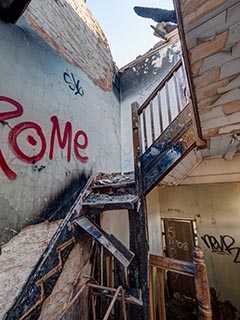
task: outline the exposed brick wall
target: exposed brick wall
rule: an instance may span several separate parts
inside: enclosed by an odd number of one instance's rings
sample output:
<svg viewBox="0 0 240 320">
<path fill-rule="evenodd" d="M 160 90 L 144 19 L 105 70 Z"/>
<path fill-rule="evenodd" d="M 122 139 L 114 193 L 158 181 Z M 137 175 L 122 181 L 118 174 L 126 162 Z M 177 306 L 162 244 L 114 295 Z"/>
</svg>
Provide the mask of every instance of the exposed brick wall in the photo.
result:
<svg viewBox="0 0 240 320">
<path fill-rule="evenodd" d="M 114 65 L 107 40 L 101 28 L 88 8 L 84 0 L 45 0 L 43 1 L 32 1 L 24 15 L 36 31 L 67 61 L 79 67 L 87 73 L 94 83 L 106 91 L 110 91 L 112 87 L 112 81 L 114 74 Z"/>
</svg>

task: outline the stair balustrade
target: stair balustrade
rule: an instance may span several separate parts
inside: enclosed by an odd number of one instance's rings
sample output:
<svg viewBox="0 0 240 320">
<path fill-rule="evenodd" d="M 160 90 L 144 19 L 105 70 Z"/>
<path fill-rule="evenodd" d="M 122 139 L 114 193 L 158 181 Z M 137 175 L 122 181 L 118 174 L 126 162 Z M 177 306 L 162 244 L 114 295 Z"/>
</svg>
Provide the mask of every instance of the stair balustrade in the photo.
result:
<svg viewBox="0 0 240 320">
<path fill-rule="evenodd" d="M 138 109 L 138 113 L 141 129 L 141 147 L 142 153 L 146 151 L 148 147 L 150 147 L 169 125 L 190 102 L 190 94 L 184 66 L 181 59 L 176 64 L 155 89 L 152 93 Z"/>
</svg>

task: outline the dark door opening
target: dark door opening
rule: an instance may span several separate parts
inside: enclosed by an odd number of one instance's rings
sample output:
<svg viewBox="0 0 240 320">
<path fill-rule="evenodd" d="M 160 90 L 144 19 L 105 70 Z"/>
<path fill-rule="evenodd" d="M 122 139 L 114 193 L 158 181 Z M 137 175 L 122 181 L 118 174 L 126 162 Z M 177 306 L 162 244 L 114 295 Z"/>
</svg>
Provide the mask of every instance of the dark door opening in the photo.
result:
<svg viewBox="0 0 240 320">
<path fill-rule="evenodd" d="M 196 225 L 195 221 L 189 220 L 170 219 L 166 218 L 167 219 L 162 219 L 162 229 L 164 252 L 165 256 L 171 258 L 186 261 L 193 262 L 193 249 L 197 242 Z M 167 294 L 172 297 L 176 294 L 184 295 L 188 297 L 193 299 L 195 294 L 194 280 L 192 278 L 172 272 L 168 272 L 167 279 Z"/>
</svg>

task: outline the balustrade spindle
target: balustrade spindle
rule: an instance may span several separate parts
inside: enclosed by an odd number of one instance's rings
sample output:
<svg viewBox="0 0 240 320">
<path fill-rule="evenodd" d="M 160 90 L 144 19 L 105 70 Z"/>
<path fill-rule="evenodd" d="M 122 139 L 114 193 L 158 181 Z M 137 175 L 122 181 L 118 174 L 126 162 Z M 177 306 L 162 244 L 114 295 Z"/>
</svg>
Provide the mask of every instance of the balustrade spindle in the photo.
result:
<svg viewBox="0 0 240 320">
<path fill-rule="evenodd" d="M 152 143 L 155 141 L 155 132 L 154 123 L 153 108 L 153 103 L 151 100 L 150 105 L 150 115 L 151 127 Z"/>
<path fill-rule="evenodd" d="M 142 114 L 143 116 L 143 130 L 144 146 L 144 152 L 148 147 L 148 142 L 147 135 L 147 131 L 146 118 L 145 111 L 144 109 Z"/>
<path fill-rule="evenodd" d="M 163 120 L 162 111 L 161 98 L 160 93 L 159 91 L 157 95 L 158 103 L 159 117 L 160 133 L 160 135 L 163 131 Z"/>
<path fill-rule="evenodd" d="M 168 125 L 171 121 L 171 113 L 170 98 L 169 93 L 168 82 L 166 82 L 165 87 L 166 97 L 167 107 L 168 121 Z"/>
<path fill-rule="evenodd" d="M 175 72 L 173 76 L 174 82 L 175 94 L 176 92 L 177 107 L 178 113 L 182 112 L 181 111 L 181 107 L 179 93 L 179 88 L 177 83 L 176 72 Z"/>
</svg>

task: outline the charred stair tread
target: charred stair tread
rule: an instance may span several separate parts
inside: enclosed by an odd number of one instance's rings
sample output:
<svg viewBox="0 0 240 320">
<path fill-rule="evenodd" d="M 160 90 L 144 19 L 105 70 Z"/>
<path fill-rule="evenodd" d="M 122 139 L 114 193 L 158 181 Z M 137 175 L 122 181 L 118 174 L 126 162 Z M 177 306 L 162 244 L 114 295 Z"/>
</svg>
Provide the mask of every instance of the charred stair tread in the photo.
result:
<svg viewBox="0 0 240 320">
<path fill-rule="evenodd" d="M 130 181 L 130 182 L 121 183 L 117 183 L 101 184 L 97 184 L 92 186 L 91 188 L 94 193 L 100 192 L 100 193 L 112 191 L 117 190 L 115 189 L 124 190 L 131 189 L 135 187 L 135 183 L 134 181 Z"/>
<path fill-rule="evenodd" d="M 98 174 L 97 178 L 95 181 L 94 185 L 100 185 L 119 184 L 129 183 L 133 182 L 134 184 L 134 172 L 131 172 L 127 173 L 102 173 Z"/>
<path fill-rule="evenodd" d="M 74 222 L 75 225 L 80 227 L 84 230 L 92 237 L 97 241 L 115 257 L 124 267 L 128 267 L 135 255 L 132 251 L 131 251 L 117 239 L 114 235 L 106 233 L 103 229 L 88 217 L 84 216 L 82 216 L 75 219 Z"/>
<path fill-rule="evenodd" d="M 90 187 L 86 196 L 83 200 L 83 207 L 86 209 L 90 208 L 99 209 L 109 210 L 114 209 L 131 209 L 138 200 L 136 193 L 135 183 L 134 178 L 134 172 L 128 173 L 108 173 L 110 174 L 102 173 L 98 174 L 94 182 Z"/>
<path fill-rule="evenodd" d="M 134 193 L 116 193 L 112 194 L 108 193 L 91 193 L 91 194 L 87 196 L 84 200 L 83 205 L 83 207 L 91 207 L 95 208 L 96 207 L 100 208 L 104 207 L 113 206 L 124 205 L 132 207 L 133 204 L 137 202 L 138 198 L 138 196 Z"/>
</svg>

